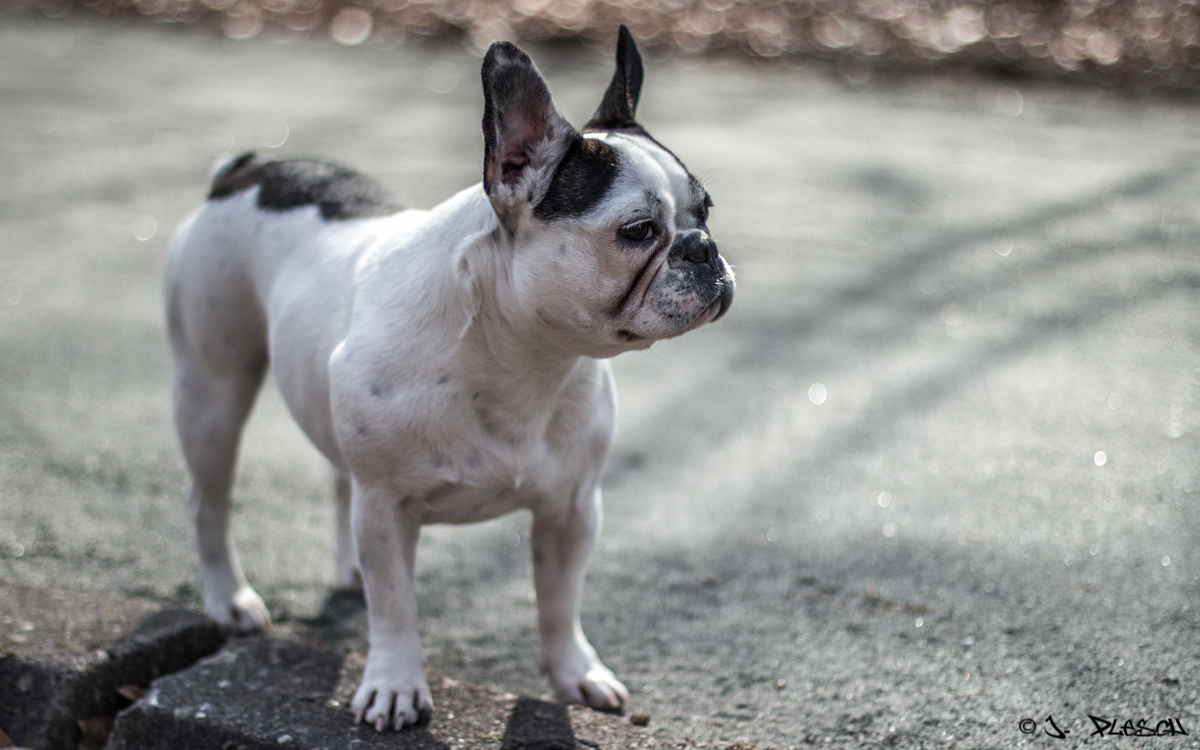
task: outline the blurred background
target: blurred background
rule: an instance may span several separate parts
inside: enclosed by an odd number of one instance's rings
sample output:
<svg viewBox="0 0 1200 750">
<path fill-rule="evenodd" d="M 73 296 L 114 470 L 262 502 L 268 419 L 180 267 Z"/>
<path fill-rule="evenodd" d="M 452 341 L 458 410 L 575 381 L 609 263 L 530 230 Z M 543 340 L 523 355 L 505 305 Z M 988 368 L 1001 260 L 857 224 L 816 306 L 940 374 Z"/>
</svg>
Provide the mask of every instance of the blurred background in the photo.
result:
<svg viewBox="0 0 1200 750">
<path fill-rule="evenodd" d="M 416 207 L 428 207 L 480 179 L 480 55 L 491 38 L 513 38 L 532 53 L 568 119 L 581 124 L 595 109 L 611 75 L 616 25 L 628 22 L 648 58 L 640 121 L 704 180 L 716 203 L 709 226 L 739 277 L 733 310 L 719 323 L 614 362 L 622 413 L 605 480 L 606 526 L 590 570 L 583 625 L 663 737 L 773 747 L 1012 747 L 1052 740 L 1019 731 L 1019 720 L 1052 715 L 1077 746 L 1091 733 L 1088 717 L 1179 719 L 1192 736 L 1154 745 L 1194 747 L 1200 702 L 1200 257 L 1200 132 L 1196 96 L 1198 10 L 1189 2 L 586 1 L 321 3 L 317 0 L 6 1 L 0 16 L 0 581 L 62 591 L 96 591 L 163 604 L 199 606 L 198 575 L 169 403 L 170 365 L 161 321 L 159 279 L 172 228 L 202 201 L 213 160 L 251 148 L 271 157 L 329 156 L 377 175 Z M 366 648 L 362 605 L 330 598 L 333 515 L 326 470 L 268 383 L 244 438 L 234 529 L 248 573 L 284 629 L 312 630 L 344 648 Z M 422 635 L 431 666 L 452 677 L 540 695 L 526 516 L 519 514 L 475 527 L 425 529 L 418 558 Z M 0 647 L 20 634 L 0 611 Z"/>
<path fill-rule="evenodd" d="M 91 21 L 145 17 L 161 23 L 220 30 L 231 39 L 249 39 L 265 31 L 291 38 L 331 38 L 344 45 L 392 46 L 410 36 L 459 38 L 478 53 L 495 39 L 574 40 L 593 47 L 608 43 L 619 23 L 629 24 L 638 40 L 660 55 L 730 52 L 764 58 L 799 57 L 835 60 L 859 76 L 863 67 L 918 69 L 952 65 L 1003 73 L 1060 77 L 1111 86 L 1132 85 L 1185 89 L 1196 85 L 1200 60 L 1200 11 L 1192 0 L 1018 0 L 987 2 L 956 0 L 515 0 L 364 0 L 352 3 L 335 0 L 6 0 L 12 8 L 33 10 L 51 18 L 72 15 Z"/>
</svg>

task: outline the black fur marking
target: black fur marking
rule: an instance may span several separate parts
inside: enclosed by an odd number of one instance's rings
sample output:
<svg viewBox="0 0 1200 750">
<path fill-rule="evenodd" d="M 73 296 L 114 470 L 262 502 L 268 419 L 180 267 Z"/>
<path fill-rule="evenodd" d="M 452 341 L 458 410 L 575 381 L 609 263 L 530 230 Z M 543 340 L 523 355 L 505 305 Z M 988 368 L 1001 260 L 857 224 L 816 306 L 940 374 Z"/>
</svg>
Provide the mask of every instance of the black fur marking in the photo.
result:
<svg viewBox="0 0 1200 750">
<path fill-rule="evenodd" d="M 708 208 L 712 206 L 711 200 L 699 179 L 695 177 L 676 154 L 653 137 L 639 124 L 635 123 L 630 126 L 617 128 L 603 128 L 595 127 L 590 124 L 581 131 L 582 133 L 607 132 L 619 133 L 624 135 L 643 138 L 670 156 L 687 174 L 690 190 L 694 193 L 702 196 L 698 205 L 689 209 L 697 217 L 701 224 L 706 224 L 708 213 Z"/>
<path fill-rule="evenodd" d="M 688 176 L 689 188 L 693 196 L 698 202 L 689 209 L 691 213 L 695 216 L 701 226 L 706 226 L 710 208 L 714 205 L 710 195 L 699 180 L 689 172 Z"/>
<path fill-rule="evenodd" d="M 626 26 L 620 25 L 616 55 L 616 70 L 600 106 L 585 128 L 596 130 L 624 130 L 641 129 L 634 119 L 644 76 L 642 60 L 634 39 Z"/>
<path fill-rule="evenodd" d="M 548 132 L 557 113 L 548 87 L 528 55 L 510 42 L 495 42 L 488 48 L 481 70 L 484 104 L 482 127 L 485 147 L 483 182 L 485 193 L 491 195 L 497 182 L 510 184 L 518 179 L 529 160 L 530 153 Z"/>
<path fill-rule="evenodd" d="M 646 261 L 640 269 L 626 290 L 619 299 L 613 309 L 613 315 L 620 313 L 626 306 L 647 272 L 655 260 L 656 255 L 652 253 L 648 257 Z"/>
<path fill-rule="evenodd" d="M 615 181 L 621 166 L 620 154 L 616 149 L 601 140 L 576 137 L 572 142 L 562 160 L 557 167 L 544 198 L 534 209 L 533 216 L 543 221 L 579 216 L 587 213 L 603 199 Z"/>
<path fill-rule="evenodd" d="M 209 196 L 209 200 L 227 197 L 257 185 L 260 189 L 257 203 L 260 208 L 276 211 L 285 211 L 308 205 L 316 205 L 324 219 L 331 221 L 388 216 L 405 208 L 393 193 L 376 180 L 338 163 L 311 160 L 257 161 L 253 153 L 246 153 L 219 172 L 215 178 Z"/>
</svg>

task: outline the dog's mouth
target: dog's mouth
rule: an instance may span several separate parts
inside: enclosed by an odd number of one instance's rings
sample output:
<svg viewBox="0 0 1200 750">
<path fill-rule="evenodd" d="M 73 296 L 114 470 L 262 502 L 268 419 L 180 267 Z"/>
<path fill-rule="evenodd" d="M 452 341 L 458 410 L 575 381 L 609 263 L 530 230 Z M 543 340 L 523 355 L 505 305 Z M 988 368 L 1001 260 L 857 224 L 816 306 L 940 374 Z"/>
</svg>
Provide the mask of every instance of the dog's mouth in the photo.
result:
<svg viewBox="0 0 1200 750">
<path fill-rule="evenodd" d="M 683 327 L 656 338 L 673 338 L 700 327 L 720 317 L 727 306 L 722 298 L 718 297 Z M 626 328 L 616 330 L 616 336 L 623 344 L 638 344 L 654 340 L 656 337 L 639 335 Z"/>
</svg>

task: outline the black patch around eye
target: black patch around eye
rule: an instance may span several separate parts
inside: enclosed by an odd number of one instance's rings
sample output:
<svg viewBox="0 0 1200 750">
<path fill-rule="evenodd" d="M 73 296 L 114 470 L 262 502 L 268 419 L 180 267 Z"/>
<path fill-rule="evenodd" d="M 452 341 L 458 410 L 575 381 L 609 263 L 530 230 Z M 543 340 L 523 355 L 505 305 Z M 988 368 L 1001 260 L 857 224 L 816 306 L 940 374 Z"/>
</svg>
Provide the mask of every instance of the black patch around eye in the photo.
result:
<svg viewBox="0 0 1200 750">
<path fill-rule="evenodd" d="M 693 196 L 701 195 L 702 199 L 690 207 L 689 212 L 696 217 L 700 224 L 706 224 L 710 209 L 713 205 L 710 195 L 704 188 L 701 182 L 693 175 L 689 171 L 688 176 L 689 189 Z"/>
<path fill-rule="evenodd" d="M 316 205 L 324 219 L 331 221 L 388 216 L 406 208 L 390 190 L 373 178 L 338 163 L 312 160 L 256 161 L 254 153 L 246 153 L 219 172 L 213 182 L 209 199 L 225 198 L 257 185 L 260 189 L 257 202 L 261 209 L 284 211 L 307 205 Z"/>
<path fill-rule="evenodd" d="M 538 219 L 544 221 L 581 216 L 596 206 L 604 197 L 615 181 L 621 165 L 620 155 L 615 148 L 598 139 L 578 137 L 573 141 L 556 169 L 544 198 L 534 209 L 533 214 Z"/>
</svg>

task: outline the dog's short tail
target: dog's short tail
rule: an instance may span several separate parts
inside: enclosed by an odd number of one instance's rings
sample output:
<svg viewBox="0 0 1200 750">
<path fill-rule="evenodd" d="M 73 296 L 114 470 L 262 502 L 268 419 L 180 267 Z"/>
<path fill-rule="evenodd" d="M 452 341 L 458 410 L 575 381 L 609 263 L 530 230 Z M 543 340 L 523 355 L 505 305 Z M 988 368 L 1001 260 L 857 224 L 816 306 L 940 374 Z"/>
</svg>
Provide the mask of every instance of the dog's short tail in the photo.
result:
<svg viewBox="0 0 1200 750">
<path fill-rule="evenodd" d="M 246 152 L 235 157 L 231 156 L 222 157 L 217 160 L 210 171 L 211 188 L 209 198 L 223 197 L 237 191 L 241 187 L 239 178 L 247 173 L 251 167 L 255 166 L 257 157 L 255 152 Z"/>
</svg>

